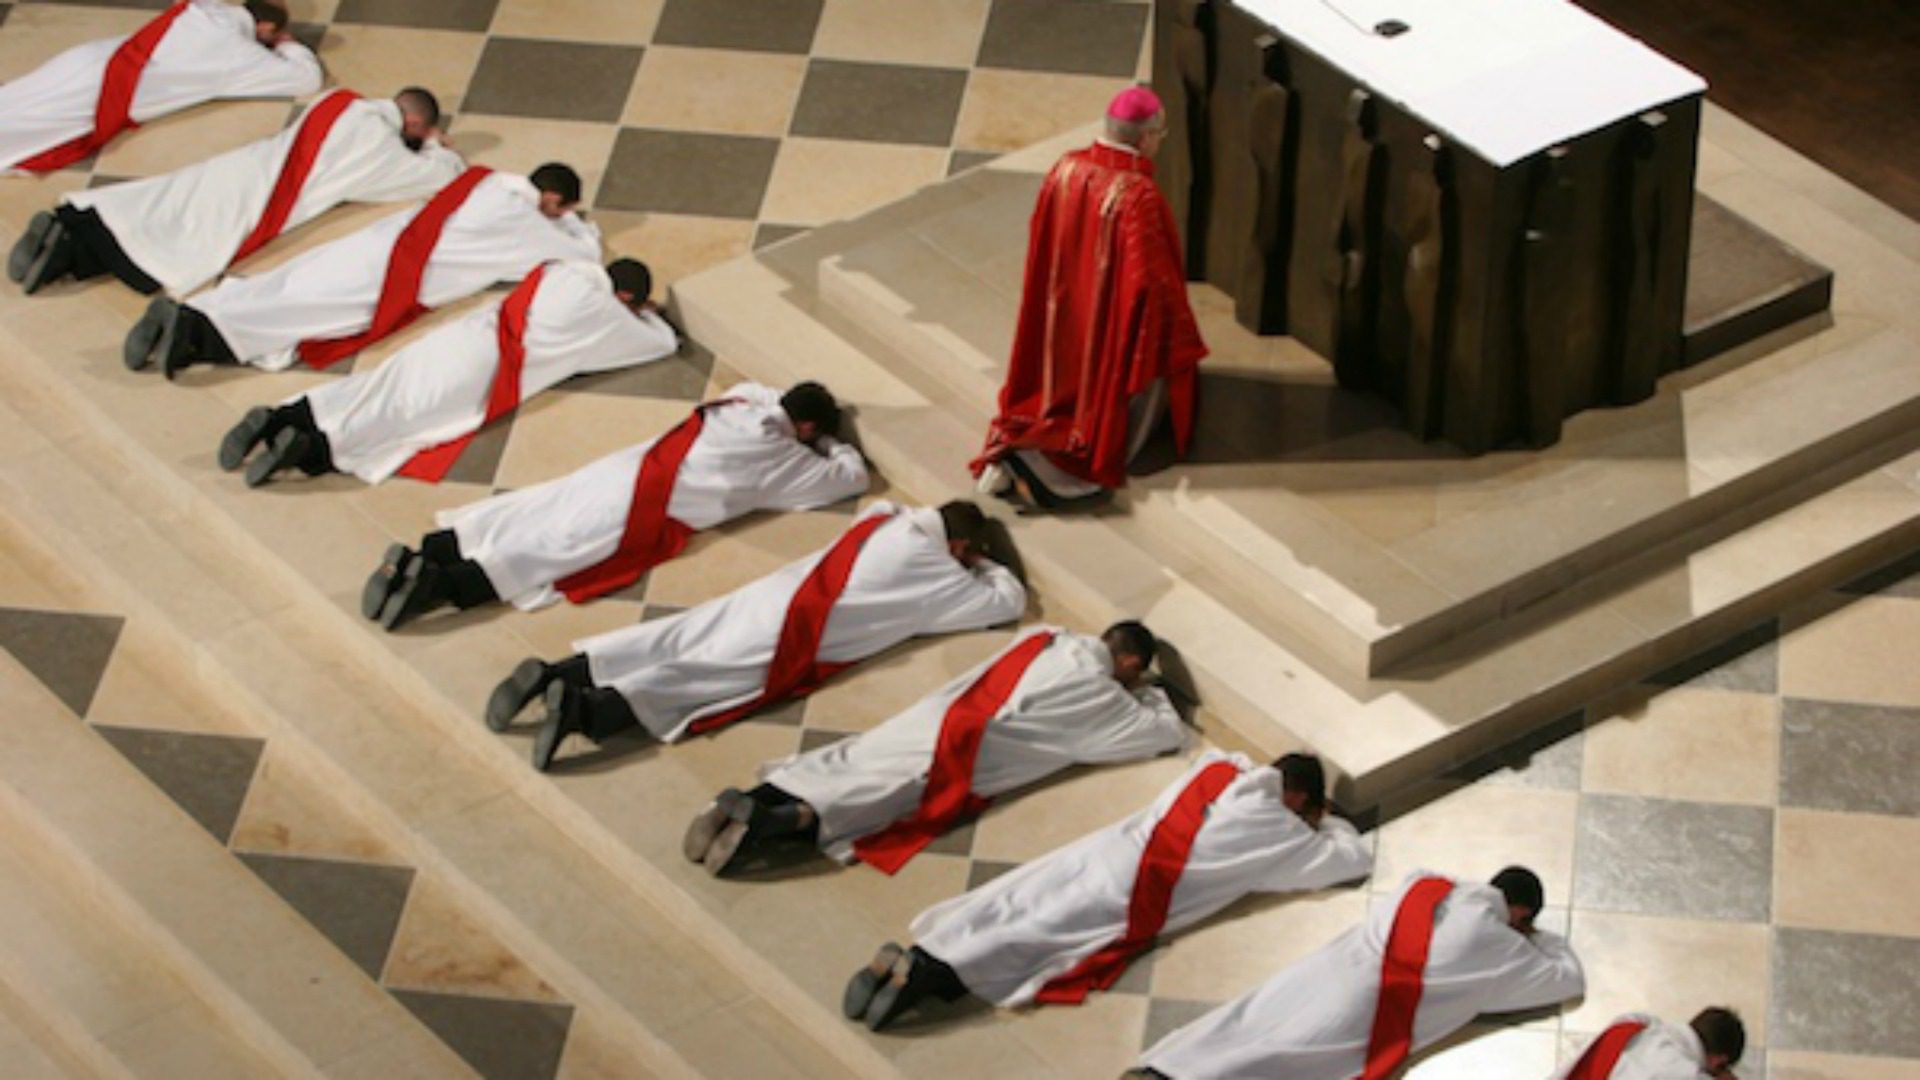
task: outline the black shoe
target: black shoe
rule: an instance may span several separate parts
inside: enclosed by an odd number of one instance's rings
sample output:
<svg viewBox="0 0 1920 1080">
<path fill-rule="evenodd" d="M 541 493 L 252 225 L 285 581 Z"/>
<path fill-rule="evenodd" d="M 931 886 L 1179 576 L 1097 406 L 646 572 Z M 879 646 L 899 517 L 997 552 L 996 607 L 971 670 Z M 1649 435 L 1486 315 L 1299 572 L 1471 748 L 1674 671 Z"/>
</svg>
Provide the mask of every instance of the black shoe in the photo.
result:
<svg viewBox="0 0 1920 1080">
<path fill-rule="evenodd" d="M 899 962 L 905 951 L 898 943 L 888 942 L 879 948 L 870 963 L 857 971 L 849 980 L 843 992 L 843 1013 L 848 1019 L 858 1021 L 863 1019 L 877 992 Z"/>
<path fill-rule="evenodd" d="M 65 228 L 56 219 L 48 228 L 40 243 L 39 249 L 30 260 L 20 281 L 23 291 L 28 295 L 34 294 L 46 284 L 65 275 L 71 267 L 70 254 L 72 239 Z"/>
<path fill-rule="evenodd" d="M 246 457 L 263 441 L 272 413 L 268 407 L 257 406 L 249 409 L 240 421 L 224 435 L 218 450 L 218 464 L 223 471 L 233 472 L 240 469 L 245 463 Z M 136 325 L 135 332 L 140 330 Z"/>
<path fill-rule="evenodd" d="M 922 965 L 916 951 L 909 950 L 903 959 L 896 962 L 890 975 L 880 982 L 863 1015 L 864 1022 L 870 1031 L 879 1032 L 889 1026 L 908 1010 L 921 996 Z"/>
<path fill-rule="evenodd" d="M 399 586 L 402 576 L 417 556 L 406 544 L 394 543 L 383 554 L 381 565 L 369 576 L 363 588 L 361 607 L 362 615 L 371 620 L 379 620 L 388 600 Z M 222 464 L 225 468 L 225 442 L 222 451 Z"/>
<path fill-rule="evenodd" d="M 545 772 L 549 770 L 559 747 L 570 734 L 583 733 L 581 694 L 563 680 L 553 680 L 545 690 L 542 700 L 546 713 L 534 743 L 531 762 L 538 771 Z"/>
<path fill-rule="evenodd" d="M 267 449 L 254 458 L 247 466 L 244 478 L 248 487 L 256 488 L 263 485 L 277 472 L 297 466 L 310 452 L 313 439 L 306 433 L 293 428 L 283 428 L 271 441 Z"/>
<path fill-rule="evenodd" d="M 690 862 L 702 863 L 718 835 L 733 819 L 733 807 L 736 802 L 748 799 L 738 788 L 729 788 L 724 790 L 699 814 L 693 819 L 683 837 L 683 854 Z"/>
<path fill-rule="evenodd" d="M 445 605 L 446 598 L 440 586 L 441 575 L 438 568 L 422 560 L 413 562 L 403 575 L 397 587 L 382 609 L 379 620 L 385 630 L 394 631 L 416 618 Z"/>
<path fill-rule="evenodd" d="M 704 868 L 713 877 L 721 877 L 734 867 L 739 858 L 753 848 L 760 838 L 756 825 L 764 810 L 750 797 L 736 792 L 736 798 L 722 803 L 728 819 L 720 828 L 706 849 L 701 861 Z"/>
<path fill-rule="evenodd" d="M 495 732 L 504 732 L 520 712 L 535 698 L 541 695 L 553 680 L 553 668 L 536 658 L 529 658 L 520 662 L 505 680 L 498 684 L 491 693 L 484 715 L 487 726 Z"/>
<path fill-rule="evenodd" d="M 163 352 L 171 343 L 179 315 L 179 304 L 165 297 L 157 297 L 151 301 L 141 317 L 127 334 L 123 344 L 123 363 L 130 370 L 138 371 L 149 367 L 155 352 Z M 228 469 L 238 468 L 237 463 Z"/>
<path fill-rule="evenodd" d="M 7 275 L 13 283 L 23 283 L 29 268 L 44 246 L 46 237 L 57 219 L 51 211 L 36 212 L 26 229 L 11 250 L 7 264 Z"/>
</svg>

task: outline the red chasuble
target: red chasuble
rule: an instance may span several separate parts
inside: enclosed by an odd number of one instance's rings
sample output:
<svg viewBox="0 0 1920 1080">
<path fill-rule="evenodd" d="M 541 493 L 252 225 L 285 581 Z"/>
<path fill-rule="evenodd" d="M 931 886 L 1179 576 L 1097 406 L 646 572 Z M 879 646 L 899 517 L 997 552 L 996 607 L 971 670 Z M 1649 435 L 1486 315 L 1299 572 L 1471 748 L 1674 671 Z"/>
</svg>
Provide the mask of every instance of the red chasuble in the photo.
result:
<svg viewBox="0 0 1920 1080">
<path fill-rule="evenodd" d="M 398 469 L 400 475 L 432 483 L 440 482 L 481 429 L 516 409 L 521 399 L 521 380 L 526 357 L 525 334 L 531 305 L 543 278 L 545 266 L 540 266 L 528 275 L 502 302 L 497 321 L 498 364 L 483 418 L 474 431 L 417 453 Z"/>
<path fill-rule="evenodd" d="M 694 530 L 667 514 L 680 469 L 703 429 L 707 412 L 740 401 L 730 398 L 697 406 L 688 418 L 656 440 L 641 459 L 624 529 L 615 552 L 609 558 L 557 581 L 556 586 L 572 603 L 582 603 L 633 584 L 651 569 L 677 556 L 684 548 Z"/>
<path fill-rule="evenodd" d="M 175 21 L 188 7 L 186 0 L 180 0 L 130 35 L 109 58 L 97 102 L 93 130 L 18 163 L 15 168 L 24 171 L 43 173 L 63 168 L 94 153 L 123 130 L 138 126 L 131 118 L 131 110 L 140 79 L 153 54 Z"/>
<path fill-rule="evenodd" d="M 988 723 L 998 714 L 1032 663 L 1053 642 L 1053 632 L 1042 631 L 1025 638 L 996 660 L 950 704 L 943 717 L 919 807 L 913 813 L 881 831 L 854 842 L 855 857 L 891 876 L 896 873 L 915 855 L 960 819 L 979 815 L 990 803 L 972 793 L 972 776 Z"/>
<path fill-rule="evenodd" d="M 818 661 L 818 653 L 832 609 L 846 586 L 858 554 L 872 534 L 893 518 L 893 514 L 876 514 L 857 523 L 829 548 L 801 583 L 787 609 L 783 625 L 762 691 L 744 704 L 690 722 L 687 731 L 697 735 L 726 726 L 774 702 L 808 695 L 850 663 Z"/>
<path fill-rule="evenodd" d="M 1128 401 L 1164 377 L 1176 443 L 1183 454 L 1192 435 L 1197 365 L 1207 352 L 1188 302 L 1180 242 L 1170 210 L 1153 181 L 1153 162 L 1143 156 L 1098 143 L 1065 156 L 1049 173 L 1032 216 L 1023 295 L 1007 377 L 983 452 L 972 464 L 975 474 L 1015 449 L 1036 449 L 1069 475 L 1108 488 L 1123 487 L 1128 443 Z"/>
<path fill-rule="evenodd" d="M 259 222 L 239 246 L 228 265 L 237 263 L 254 253 L 280 235 L 287 223 L 327 137 L 338 118 L 360 95 L 354 91 L 341 89 L 332 92 L 308 109 L 290 146 Z"/>
<path fill-rule="evenodd" d="M 1092 990 L 1106 990 L 1119 978 L 1133 958 L 1148 949 L 1165 925 L 1174 892 L 1211 805 L 1241 773 L 1232 762 L 1215 762 L 1192 779 L 1154 828 L 1142 852 L 1131 894 L 1127 925 L 1123 935 L 1082 960 L 1078 965 L 1043 985 L 1035 999 L 1048 1004 L 1081 1004 Z"/>
<path fill-rule="evenodd" d="M 1631 1040 L 1647 1027 L 1639 1021 L 1622 1021 L 1612 1025 L 1596 1038 L 1569 1073 L 1566 1080 L 1607 1080 Z"/>
<path fill-rule="evenodd" d="M 299 358 L 313 368 L 323 369 L 354 354 L 411 323 L 426 310 L 418 301 L 426 266 L 450 216 L 461 207 L 477 185 L 492 171 L 484 166 L 473 166 L 433 196 L 412 218 L 397 237 L 388 262 L 372 322 L 365 332 L 344 337 L 303 341 L 298 344 Z"/>
<path fill-rule="evenodd" d="M 1415 883 L 1400 902 L 1384 951 L 1382 978 L 1367 1054 L 1366 1066 L 1359 1080 L 1385 1080 L 1404 1064 L 1411 1051 L 1415 1019 L 1423 988 L 1423 981 L 1438 905 L 1455 888 L 1451 880 L 1430 876 Z"/>
</svg>

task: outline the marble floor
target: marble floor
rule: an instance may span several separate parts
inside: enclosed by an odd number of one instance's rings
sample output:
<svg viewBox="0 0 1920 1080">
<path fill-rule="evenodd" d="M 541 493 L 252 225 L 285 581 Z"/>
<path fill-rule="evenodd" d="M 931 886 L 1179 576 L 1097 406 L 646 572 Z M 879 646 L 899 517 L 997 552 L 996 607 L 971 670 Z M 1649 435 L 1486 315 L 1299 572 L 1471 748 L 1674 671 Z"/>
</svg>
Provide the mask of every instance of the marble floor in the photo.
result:
<svg viewBox="0 0 1920 1080">
<path fill-rule="evenodd" d="M 1800 606 L 1651 681 L 1593 703 L 1507 755 L 1464 772 L 1420 804 L 1388 807 L 1369 886 L 1244 904 L 1158 950 L 1087 1007 L 999 1015 L 974 1004 L 884 1037 L 851 1036 L 875 1061 L 909 1076 L 1114 1076 L 1152 1039 L 1321 944 L 1417 866 L 1476 876 L 1522 861 L 1545 879 L 1551 924 L 1568 930 L 1589 971 L 1588 995 L 1558 1012 L 1479 1024 L 1414 1067 L 1419 1077 L 1538 1077 L 1619 1011 L 1649 1010 L 1678 1020 L 1713 1002 L 1745 1015 L 1752 1047 L 1740 1075 L 1815 1080 L 1920 1075 L 1920 869 L 1920 799 L 1909 792 L 1920 746 L 1920 555 Z M 696 347 L 661 365 L 573 382 L 487 434 L 437 488 L 399 481 L 371 490 L 339 476 L 247 493 L 211 465 L 213 442 L 243 407 L 284 397 L 317 377 L 195 372 L 175 388 L 119 369 L 116 343 L 140 304 L 115 284 L 0 297 L 0 331 L 59 374 L 159 477 L 183 484 L 171 514 L 218 513 L 217 536 L 253 539 L 312 592 L 288 608 L 247 591 L 176 596 L 193 565 L 156 562 L 150 603 L 100 606 L 47 587 L 34 557 L 0 548 L 0 649 L 75 716 L 473 1069 L 486 1076 L 620 1075 L 613 1061 L 590 1065 L 575 1000 L 487 935 L 429 934 L 451 903 L 435 878 L 359 831 L 300 825 L 319 812 L 310 790 L 275 773 L 276 744 L 163 704 L 172 674 L 138 649 L 147 622 L 181 609 L 214 658 L 246 654 L 241 630 L 295 620 L 383 655 L 469 713 L 512 659 L 719 594 L 830 539 L 853 507 L 745 521 L 714 532 L 636 588 L 586 607 L 439 617 L 390 638 L 347 623 L 359 583 L 388 538 L 417 536 L 435 509 L 553 476 L 664 425 L 735 378 L 725 358 Z M 295 13 L 336 80 L 372 94 L 422 82 L 453 112 L 456 146 L 479 162 L 522 169 L 555 157 L 579 167 L 610 248 L 649 260 L 664 284 L 1082 124 L 1140 66 L 1145 4 L 1077 0 L 294 0 Z M 1019 864 L 1134 807 L 1181 768 L 1175 759 L 1075 775 L 997 806 L 894 878 L 807 865 L 772 879 L 714 882 L 675 860 L 679 829 L 707 792 L 746 779 L 760 761 L 865 729 L 1005 640 L 1005 630 L 922 643 L 887 654 L 800 704 L 673 750 L 614 744 L 545 778 L 514 774 L 529 801 L 596 830 L 609 860 L 635 858 L 706 912 L 816 1009 L 794 1025 L 829 1016 L 843 975 L 925 904 Z M 0 180 L 0 225 L 9 233 L 61 191 L 167 169 L 273 131 L 291 114 L 284 102 L 211 106 L 147 126 L 78 167 L 42 180 Z M 56 47 L 134 26 L 159 0 L 0 2 L 0 80 L 14 76 Z M 708 1075 L 825 1075 L 821 1064 L 772 1035 L 726 1048 L 724 1030 L 669 1043 Z M 5 494 L 53 506 L 64 474 L 57 450 L 1 429 Z M 355 210 L 282 242 L 261 264 L 384 211 Z M 469 744 L 524 762 L 525 735 L 497 741 L 473 724 Z M 182 523 L 131 491 L 126 506 L 164 533 Z M 359 361 L 376 363 L 435 320 Z"/>
</svg>

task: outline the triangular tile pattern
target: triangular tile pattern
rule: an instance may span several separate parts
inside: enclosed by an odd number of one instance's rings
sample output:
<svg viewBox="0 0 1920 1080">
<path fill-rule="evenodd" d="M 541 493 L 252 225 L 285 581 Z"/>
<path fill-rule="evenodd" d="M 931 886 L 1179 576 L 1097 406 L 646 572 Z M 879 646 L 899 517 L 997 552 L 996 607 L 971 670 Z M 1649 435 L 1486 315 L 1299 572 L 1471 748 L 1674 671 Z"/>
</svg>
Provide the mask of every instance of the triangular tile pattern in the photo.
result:
<svg viewBox="0 0 1920 1080">
<path fill-rule="evenodd" d="M 397 989 L 389 992 L 484 1077 L 544 1080 L 557 1074 L 574 1011 L 571 1006 Z"/>
<path fill-rule="evenodd" d="M 97 732 L 224 846 L 228 842 L 251 785 L 265 744 L 259 739 L 217 735 L 147 730 L 96 725 Z"/>
<path fill-rule="evenodd" d="M 387 866 L 300 857 L 239 853 L 241 860 L 373 979 L 379 980 L 394 938 L 415 873 L 411 867 Z"/>
<path fill-rule="evenodd" d="M 78 716 L 85 717 L 124 626 L 123 618 L 115 616 L 0 607 L 0 648 L 4 648 Z"/>
</svg>

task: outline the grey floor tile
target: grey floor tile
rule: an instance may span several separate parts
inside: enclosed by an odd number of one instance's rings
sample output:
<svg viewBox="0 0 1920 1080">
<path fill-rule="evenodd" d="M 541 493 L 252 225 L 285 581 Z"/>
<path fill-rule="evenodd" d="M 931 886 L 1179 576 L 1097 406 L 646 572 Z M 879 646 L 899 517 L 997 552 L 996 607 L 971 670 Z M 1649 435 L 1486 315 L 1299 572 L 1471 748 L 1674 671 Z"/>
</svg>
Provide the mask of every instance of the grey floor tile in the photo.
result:
<svg viewBox="0 0 1920 1080">
<path fill-rule="evenodd" d="M 485 32 L 489 27 L 500 0 L 363 0 L 341 0 L 334 17 L 334 22 L 372 24 L 427 29 Z"/>
<path fill-rule="evenodd" d="M 672 132 L 629 128 L 620 132 L 596 201 L 599 208 L 690 214 L 750 220 L 758 215 L 779 146 L 777 139 L 703 133 Z"/>
<path fill-rule="evenodd" d="M 747 719 L 752 722 L 767 725 L 798 728 L 803 726 L 808 700 L 801 698 L 782 702 L 774 706 L 757 712 Z"/>
<path fill-rule="evenodd" d="M 1121 3 L 1110 0 L 994 0 L 978 55 L 978 66 L 1050 72 L 1125 77 L 1136 71 L 1148 20 L 1149 4 Z"/>
<path fill-rule="evenodd" d="M 1151 950 L 1132 960 L 1121 975 L 1109 989 L 1109 992 L 1145 996 L 1151 993 L 1152 975 L 1156 954 Z"/>
<path fill-rule="evenodd" d="M 1576 790 L 1580 789 L 1584 755 L 1584 712 L 1576 712 L 1551 723 L 1510 745 L 1465 765 L 1449 774 L 1454 779 L 1559 790 Z"/>
<path fill-rule="evenodd" d="M 290 33 L 296 40 L 317 54 L 327 31 L 329 24 L 296 21 L 289 26 Z"/>
<path fill-rule="evenodd" d="M 758 225 L 753 241 L 753 249 L 757 250 L 808 231 L 808 227 L 763 222 Z"/>
<path fill-rule="evenodd" d="M 803 754 L 841 741 L 850 737 L 852 733 L 812 729 L 803 731 L 797 753 Z"/>
<path fill-rule="evenodd" d="M 975 834 L 975 822 L 969 821 L 944 832 L 924 849 L 926 853 L 965 856 L 970 855 Z"/>
<path fill-rule="evenodd" d="M 1778 689 L 1777 621 L 1770 621 L 1733 637 L 1645 680 L 1649 684 L 1669 687 L 1683 685 L 1698 687 L 1772 693 Z"/>
<path fill-rule="evenodd" d="M 618 122 L 644 51 L 636 47 L 495 37 L 487 42 L 464 99 L 463 112 L 472 113 L 609 123 Z"/>
<path fill-rule="evenodd" d="M 1908 598 L 1920 598 L 1920 551 L 1846 584 L 1837 591 L 1854 595 L 1875 595 Z"/>
<path fill-rule="evenodd" d="M 1175 1031 L 1198 1019 L 1216 1007 L 1217 1003 L 1155 997 L 1151 999 L 1140 1045 L 1143 1052 Z"/>
<path fill-rule="evenodd" d="M 85 716 L 116 645 L 124 622 L 121 617 L 0 607 L 0 646 L 13 655 L 16 660 L 78 716 Z"/>
<path fill-rule="evenodd" d="M 11 4 L 0 3 L 0 25 L 4 25 L 11 8 Z"/>
<path fill-rule="evenodd" d="M 116 727 L 98 725 L 94 730 L 222 844 L 227 843 L 253 779 L 264 744 L 261 739 Z"/>
<path fill-rule="evenodd" d="M 962 70 L 816 59 L 810 62 L 789 132 L 797 136 L 939 146 L 950 144 L 968 77 Z"/>
<path fill-rule="evenodd" d="M 965 889 L 970 891 L 1018 868 L 1021 864 L 1009 862 L 976 859 L 971 862 Z"/>
<path fill-rule="evenodd" d="M 970 150 L 954 150 L 951 156 L 947 174 L 951 176 L 993 161 L 1001 155 L 994 152 Z"/>
<path fill-rule="evenodd" d="M 469 483 L 481 485 L 491 485 L 512 435 L 514 425 L 512 415 L 500 419 L 480 430 L 462 452 L 444 478 L 445 482 Z"/>
<path fill-rule="evenodd" d="M 652 39 L 659 44 L 802 54 L 810 51 L 824 0 L 666 0 Z"/>
<path fill-rule="evenodd" d="M 415 874 L 412 868 L 244 852 L 239 857 L 265 882 L 371 978 L 379 980 Z"/>
<path fill-rule="evenodd" d="M 679 353 L 656 361 L 628 368 L 579 376 L 566 381 L 553 388 L 562 392 L 679 400 L 693 403 L 703 399 L 711 374 L 714 357 L 710 350 L 693 342 L 686 342 Z"/>
<path fill-rule="evenodd" d="M 1784 928 L 1777 929 L 1774 940 L 1768 1045 L 1773 1050 L 1791 1049 L 1851 1054 L 1920 1057 L 1920 965 L 1920 940 Z"/>
<path fill-rule="evenodd" d="M 395 989 L 390 993 L 483 1077 L 545 1080 L 556 1075 L 565 1047 L 573 1012 L 573 1006 Z"/>
<path fill-rule="evenodd" d="M 1788 698 L 1782 701 L 1780 802 L 1784 805 L 1833 810 L 1920 816 L 1920 791 L 1913 783 L 1913 764 L 1920 761 L 1920 709 L 1834 703 Z"/>
<path fill-rule="evenodd" d="M 1770 808 L 1698 803 L 1619 796 L 1586 795 L 1579 808 L 1574 889 L 1576 907 L 1681 918 L 1719 919 L 1764 922 L 1770 917 L 1773 814 Z"/>
<path fill-rule="evenodd" d="M 668 617 L 686 610 L 684 607 L 660 604 L 647 604 L 642 611 L 638 621 L 645 622 Z"/>
</svg>

